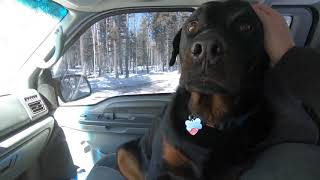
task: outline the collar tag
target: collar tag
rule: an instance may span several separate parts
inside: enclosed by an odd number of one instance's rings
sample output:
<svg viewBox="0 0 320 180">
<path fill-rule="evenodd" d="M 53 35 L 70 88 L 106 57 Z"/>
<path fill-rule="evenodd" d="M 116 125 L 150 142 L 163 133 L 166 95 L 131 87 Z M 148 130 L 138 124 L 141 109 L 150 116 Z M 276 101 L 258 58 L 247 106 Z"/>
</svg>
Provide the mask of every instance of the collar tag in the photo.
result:
<svg viewBox="0 0 320 180">
<path fill-rule="evenodd" d="M 185 121 L 186 129 L 192 136 L 196 135 L 198 132 L 198 131 L 202 129 L 201 119 L 192 115 L 189 115 L 189 116 L 188 120 Z"/>
</svg>

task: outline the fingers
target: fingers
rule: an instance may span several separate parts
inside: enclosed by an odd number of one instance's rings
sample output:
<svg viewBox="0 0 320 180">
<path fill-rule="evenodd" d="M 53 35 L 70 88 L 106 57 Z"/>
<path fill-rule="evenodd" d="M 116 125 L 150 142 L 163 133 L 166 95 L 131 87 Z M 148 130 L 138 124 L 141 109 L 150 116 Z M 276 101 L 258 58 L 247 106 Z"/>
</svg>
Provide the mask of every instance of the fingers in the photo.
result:
<svg viewBox="0 0 320 180">
<path fill-rule="evenodd" d="M 276 11 L 274 10 L 270 7 L 264 4 L 256 4 L 252 6 L 254 10 L 259 17 L 262 21 L 265 20 L 275 18 L 279 18 L 283 19 L 282 15 Z"/>
<path fill-rule="evenodd" d="M 282 15 L 268 6 L 263 4 L 256 4 L 252 6 L 254 10 L 258 16 L 260 20 L 261 20 L 263 25 L 265 29 L 268 28 L 274 28 L 273 26 L 277 25 L 281 25 L 282 26 L 286 24 L 286 23 Z"/>
<path fill-rule="evenodd" d="M 271 61 L 271 65 L 273 65 L 277 63 L 281 58 L 283 54 L 287 52 L 287 50 L 294 46 L 294 42 L 290 34 L 290 33 L 289 29 L 282 15 L 268 6 L 263 4 L 253 4 L 252 7 L 261 21 L 263 25 L 264 31 L 265 49 L 269 56 Z"/>
<path fill-rule="evenodd" d="M 253 8 L 258 10 L 259 11 L 260 11 L 268 15 L 270 15 L 274 14 L 275 11 L 269 6 L 264 4 L 257 4 L 253 5 Z"/>
<path fill-rule="evenodd" d="M 260 8 L 261 7 L 260 4 L 256 4 L 252 6 L 254 10 L 262 22 L 264 22 L 266 19 L 267 21 L 268 15 L 265 11 Z"/>
<path fill-rule="evenodd" d="M 263 17 L 264 16 L 270 15 L 270 13 L 264 8 L 262 7 L 265 5 L 260 4 L 256 4 L 252 6 L 254 10 L 257 14 L 258 15 Z"/>
</svg>

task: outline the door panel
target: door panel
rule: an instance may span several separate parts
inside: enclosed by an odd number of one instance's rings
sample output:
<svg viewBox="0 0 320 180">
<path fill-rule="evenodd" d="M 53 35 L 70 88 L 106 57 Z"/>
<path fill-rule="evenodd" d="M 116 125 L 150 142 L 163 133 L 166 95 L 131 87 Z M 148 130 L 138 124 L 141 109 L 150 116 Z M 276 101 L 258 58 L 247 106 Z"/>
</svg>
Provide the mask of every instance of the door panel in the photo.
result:
<svg viewBox="0 0 320 180">
<path fill-rule="evenodd" d="M 0 179 L 4 179 L 9 180 L 17 177 L 28 170 L 38 159 L 50 136 L 54 126 L 54 118 L 48 115 L 48 111 L 40 95 L 36 90 L 25 90 L 23 94 L 1 96 L 0 99 L 0 153 Z"/>
<path fill-rule="evenodd" d="M 69 106 L 59 107 L 54 115 L 59 124 L 63 129 L 66 136 L 71 153 L 73 157 L 74 163 L 87 171 L 103 156 L 115 153 L 119 146 L 124 143 L 142 136 L 151 127 L 152 121 L 160 120 L 166 107 L 167 107 L 172 95 L 168 94 L 158 95 L 146 95 L 128 96 L 116 97 L 106 100 L 95 105 L 85 106 Z"/>
<path fill-rule="evenodd" d="M 13 151 L 8 152 L 4 157 L 0 159 L 0 179 L 3 179 L 8 180 L 16 178 L 17 176 L 21 174 L 29 168 L 32 164 L 36 162 L 41 152 L 41 151 L 45 145 L 50 134 L 50 128 L 48 128 L 28 140 L 21 146 L 17 148 Z M 51 123 L 52 126 L 53 124 L 53 119 L 50 119 Z"/>
</svg>

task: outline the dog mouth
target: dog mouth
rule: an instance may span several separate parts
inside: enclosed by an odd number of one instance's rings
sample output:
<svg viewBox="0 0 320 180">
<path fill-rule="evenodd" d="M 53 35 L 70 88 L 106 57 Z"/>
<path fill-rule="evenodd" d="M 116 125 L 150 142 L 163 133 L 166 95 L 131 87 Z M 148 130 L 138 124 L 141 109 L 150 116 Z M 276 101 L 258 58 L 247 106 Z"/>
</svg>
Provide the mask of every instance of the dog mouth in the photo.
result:
<svg viewBox="0 0 320 180">
<path fill-rule="evenodd" d="M 231 96 L 224 93 L 215 93 L 207 94 L 197 91 L 191 91 L 191 95 L 189 103 L 189 108 L 193 116 L 200 117 L 200 118 L 207 126 L 211 127 L 215 127 L 227 116 L 230 111 L 232 103 L 232 98 Z"/>
<path fill-rule="evenodd" d="M 184 85 L 189 92 L 197 92 L 201 94 L 201 95 L 224 94 L 228 94 L 229 92 L 229 91 L 223 83 L 217 80 L 211 78 L 205 77 L 201 77 L 196 79 L 192 79 Z"/>
</svg>

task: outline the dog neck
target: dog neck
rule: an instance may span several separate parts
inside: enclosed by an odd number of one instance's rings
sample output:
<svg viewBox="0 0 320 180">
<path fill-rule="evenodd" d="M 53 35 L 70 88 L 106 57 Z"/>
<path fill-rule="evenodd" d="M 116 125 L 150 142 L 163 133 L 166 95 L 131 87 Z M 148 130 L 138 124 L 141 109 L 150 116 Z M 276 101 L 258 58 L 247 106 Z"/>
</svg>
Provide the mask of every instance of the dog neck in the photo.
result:
<svg viewBox="0 0 320 180">
<path fill-rule="evenodd" d="M 163 126 L 161 127 L 163 135 L 173 147 L 178 147 L 180 152 L 192 162 L 192 168 L 194 172 L 202 172 L 206 166 L 206 162 L 210 161 L 210 165 L 215 164 L 217 169 L 220 169 L 224 167 L 228 167 L 241 162 L 247 157 L 247 154 L 251 147 L 264 138 L 265 134 L 260 132 L 261 121 L 257 121 L 260 113 L 263 108 L 262 106 L 258 105 L 243 114 L 226 120 L 215 128 L 204 126 L 200 133 L 193 136 L 186 131 L 185 125 L 185 121 L 188 117 L 190 112 L 186 110 L 188 107 L 188 100 L 187 96 L 191 96 L 189 92 L 182 88 L 179 88 L 175 97 L 166 114 L 167 118 L 165 118 L 166 122 L 162 123 Z M 257 133 L 252 131 L 251 126 L 255 126 L 260 123 L 258 129 L 253 128 L 254 131 L 258 130 L 258 137 L 250 136 Z"/>
<path fill-rule="evenodd" d="M 232 129 L 241 128 L 246 122 L 246 121 L 250 120 L 250 116 L 251 117 L 259 111 L 259 109 L 260 105 L 257 106 L 253 108 L 249 111 L 242 115 L 237 117 L 231 117 L 226 120 L 221 122 L 217 124 L 215 128 L 221 131 L 227 130 L 228 129 Z"/>
</svg>

